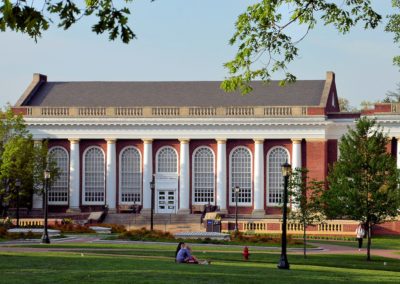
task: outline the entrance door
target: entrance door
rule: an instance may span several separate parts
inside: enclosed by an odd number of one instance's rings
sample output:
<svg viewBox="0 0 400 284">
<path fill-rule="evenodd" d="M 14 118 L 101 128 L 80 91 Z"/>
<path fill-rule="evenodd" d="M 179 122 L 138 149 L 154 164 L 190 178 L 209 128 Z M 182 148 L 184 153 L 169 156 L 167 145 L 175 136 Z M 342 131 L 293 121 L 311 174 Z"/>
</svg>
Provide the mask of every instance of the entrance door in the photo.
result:
<svg viewBox="0 0 400 284">
<path fill-rule="evenodd" d="M 175 213 L 176 211 L 176 205 L 175 190 L 158 190 L 158 195 L 157 202 L 158 200 L 157 207 L 157 212 L 160 213 Z"/>
</svg>

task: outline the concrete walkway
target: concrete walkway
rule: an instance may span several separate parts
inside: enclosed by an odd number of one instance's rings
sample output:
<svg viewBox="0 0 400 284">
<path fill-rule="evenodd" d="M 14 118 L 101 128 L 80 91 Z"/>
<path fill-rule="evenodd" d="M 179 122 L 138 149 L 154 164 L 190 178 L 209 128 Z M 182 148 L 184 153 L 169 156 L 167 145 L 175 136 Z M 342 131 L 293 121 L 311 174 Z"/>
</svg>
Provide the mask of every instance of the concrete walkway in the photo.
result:
<svg viewBox="0 0 400 284">
<path fill-rule="evenodd" d="M 91 244 L 95 243 L 100 244 L 133 244 L 137 243 L 148 244 L 167 244 L 176 245 L 176 242 L 171 243 L 159 242 L 146 242 L 136 241 L 114 240 L 104 240 L 99 236 L 70 236 L 66 238 L 53 239 L 50 241 L 54 244 L 63 244 L 84 243 Z M 19 240 L 3 242 L 0 242 L 0 251 L 38 252 L 61 251 L 81 251 L 85 249 L 67 248 L 52 248 L 51 245 L 46 245 L 42 247 L 28 248 L 30 247 L 18 247 L 19 245 L 36 244 L 40 244 L 39 238 L 34 240 Z M 316 248 L 307 248 L 307 254 L 335 254 L 366 255 L 366 250 L 365 248 L 360 251 L 355 247 L 344 246 L 322 243 L 317 243 L 313 242 L 312 244 L 318 247 Z M 400 259 L 400 250 L 371 249 L 371 256 L 378 256 L 396 259 Z M 249 246 L 250 251 L 273 251 L 280 252 L 280 247 Z M 243 248 L 243 245 L 224 245 L 202 244 L 195 244 L 196 247 L 207 246 L 230 247 L 235 246 L 233 247 Z M 288 248 L 288 254 L 303 254 L 303 248 Z M 92 250 L 113 250 L 108 248 L 89 248 Z M 114 249 L 118 251 L 122 249 Z"/>
</svg>

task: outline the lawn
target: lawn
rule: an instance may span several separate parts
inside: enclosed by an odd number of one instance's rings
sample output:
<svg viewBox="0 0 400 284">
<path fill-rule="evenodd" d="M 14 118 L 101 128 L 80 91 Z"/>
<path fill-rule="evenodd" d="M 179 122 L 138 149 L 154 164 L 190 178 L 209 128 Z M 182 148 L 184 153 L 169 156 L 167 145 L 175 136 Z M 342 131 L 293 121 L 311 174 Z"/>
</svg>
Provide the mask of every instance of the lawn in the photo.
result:
<svg viewBox="0 0 400 284">
<path fill-rule="evenodd" d="M 55 252 L 0 252 L 0 283 L 134 283 L 272 283 L 400 283 L 400 260 L 386 259 L 378 257 L 374 257 L 372 262 L 365 261 L 365 256 L 361 255 L 352 256 L 346 255 L 310 255 L 306 260 L 300 255 L 288 255 L 292 270 L 284 271 L 275 268 L 279 259 L 279 254 L 270 251 L 256 250 L 250 251 L 250 262 L 244 262 L 240 252 L 237 247 L 215 246 L 199 246 L 193 245 L 194 252 L 199 257 L 213 260 L 211 265 L 197 265 L 175 264 L 173 260 L 174 246 L 170 245 L 148 244 L 121 245 L 95 244 L 56 245 L 42 246 L 63 250 Z M 68 248 L 74 248 L 74 251 L 67 251 Z"/>
<path fill-rule="evenodd" d="M 390 237 L 384 236 L 386 237 L 373 237 L 372 239 L 372 243 L 371 247 L 374 249 L 387 249 L 400 250 L 400 236 L 394 236 Z M 340 245 L 345 246 L 352 247 L 356 248 L 358 244 L 356 240 L 354 238 L 354 241 L 337 241 L 315 240 L 309 240 L 308 242 L 309 244 L 318 243 L 323 243 L 335 245 Z M 365 248 L 367 244 L 367 240 L 365 237 L 363 244 Z"/>
</svg>

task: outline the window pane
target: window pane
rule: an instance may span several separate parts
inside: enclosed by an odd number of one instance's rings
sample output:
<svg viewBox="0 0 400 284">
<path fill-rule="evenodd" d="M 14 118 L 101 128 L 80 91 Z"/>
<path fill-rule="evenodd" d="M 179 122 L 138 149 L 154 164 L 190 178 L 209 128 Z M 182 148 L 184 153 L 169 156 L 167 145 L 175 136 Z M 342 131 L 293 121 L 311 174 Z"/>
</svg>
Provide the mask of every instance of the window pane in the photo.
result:
<svg viewBox="0 0 400 284">
<path fill-rule="evenodd" d="M 105 184 L 105 176 L 104 157 L 103 153 L 99 148 L 93 147 L 88 150 L 85 155 L 85 160 L 84 167 L 85 171 L 84 188 L 84 200 L 87 202 L 104 202 Z"/>
<path fill-rule="evenodd" d="M 59 174 L 57 179 L 52 183 L 51 188 L 48 193 L 48 200 L 49 204 L 68 204 L 68 199 L 69 177 L 68 171 L 69 169 L 68 158 L 68 154 L 66 150 L 60 147 L 54 147 L 49 152 L 49 157 L 56 165 L 58 169 Z"/>
<path fill-rule="evenodd" d="M 214 189 L 215 185 L 214 178 L 214 158 L 213 154 L 211 150 L 207 148 L 201 148 L 195 152 L 194 157 L 193 169 L 194 191 L 194 203 L 214 203 Z"/>
<path fill-rule="evenodd" d="M 281 166 L 289 159 L 287 152 L 284 148 L 280 147 L 278 148 L 274 148 L 270 153 L 268 159 L 268 203 L 273 204 L 278 204 L 282 203 L 283 191 L 283 178 L 281 170 Z"/>
<path fill-rule="evenodd" d="M 172 148 L 168 147 L 165 147 L 160 150 L 158 154 L 157 161 L 158 161 L 157 166 L 157 172 L 170 173 L 176 173 L 177 171 L 177 156 L 175 152 Z"/>
<path fill-rule="evenodd" d="M 121 157 L 120 182 L 121 202 L 141 202 L 142 179 L 141 166 L 140 154 L 138 150 L 134 148 L 127 148 L 122 152 Z"/>
<path fill-rule="evenodd" d="M 252 169 L 251 156 L 250 152 L 247 148 L 242 147 L 235 149 L 231 156 L 231 203 L 235 203 L 235 195 L 234 191 L 236 186 L 239 186 L 240 190 L 238 196 L 238 203 L 251 203 L 252 199 L 252 184 L 251 175 Z"/>
</svg>

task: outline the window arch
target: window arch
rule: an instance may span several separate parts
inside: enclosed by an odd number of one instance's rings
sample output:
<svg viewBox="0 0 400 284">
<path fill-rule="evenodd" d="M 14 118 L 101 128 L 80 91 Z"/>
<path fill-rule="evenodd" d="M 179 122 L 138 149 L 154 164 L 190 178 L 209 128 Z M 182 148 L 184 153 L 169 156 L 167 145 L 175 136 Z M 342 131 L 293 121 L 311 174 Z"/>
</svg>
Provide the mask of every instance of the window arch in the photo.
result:
<svg viewBox="0 0 400 284">
<path fill-rule="evenodd" d="M 160 173 L 177 173 L 178 169 L 177 168 L 177 154 L 175 150 L 171 147 L 167 146 L 160 149 L 157 154 L 157 172 Z"/>
<path fill-rule="evenodd" d="M 84 154 L 84 159 L 83 166 L 84 164 L 83 189 L 83 203 L 88 204 L 104 204 L 105 198 L 105 163 L 104 153 L 102 149 L 95 146 L 87 149 Z"/>
<path fill-rule="evenodd" d="M 214 153 L 210 148 L 206 147 L 198 147 L 193 154 L 192 161 L 193 193 L 193 203 L 198 204 L 203 204 L 214 203 L 215 185 L 214 160 Z"/>
<path fill-rule="evenodd" d="M 252 159 L 250 150 L 246 147 L 237 147 L 231 151 L 230 160 L 230 196 L 231 196 L 230 200 L 232 204 L 236 202 L 234 190 L 237 185 L 240 189 L 238 196 L 238 204 L 247 205 L 251 204 L 252 200 Z"/>
<path fill-rule="evenodd" d="M 54 180 L 51 186 L 51 190 L 48 193 L 48 200 L 49 204 L 56 205 L 63 205 L 68 204 L 69 186 L 69 156 L 67 151 L 65 148 L 58 146 L 50 148 L 48 152 L 48 156 L 51 161 L 55 163 L 55 164 L 58 169 L 58 176 L 56 180 Z"/>
<path fill-rule="evenodd" d="M 142 180 L 141 157 L 140 153 L 138 149 L 134 147 L 126 147 L 121 151 L 120 156 L 120 166 L 119 170 L 120 174 L 119 182 L 120 202 L 123 203 L 130 203 L 141 202 Z"/>
<path fill-rule="evenodd" d="M 283 200 L 283 179 L 281 167 L 285 162 L 289 162 L 289 154 L 287 150 L 283 147 L 273 147 L 269 152 L 267 156 L 267 175 L 268 181 L 267 185 L 268 185 L 267 203 L 271 205 L 279 205 Z"/>
</svg>

